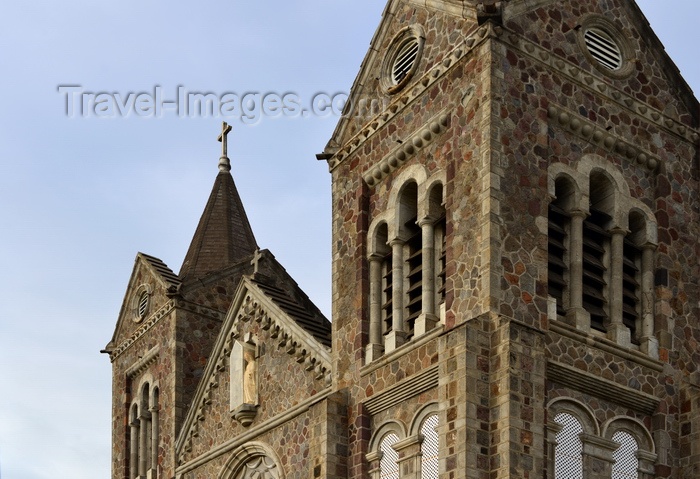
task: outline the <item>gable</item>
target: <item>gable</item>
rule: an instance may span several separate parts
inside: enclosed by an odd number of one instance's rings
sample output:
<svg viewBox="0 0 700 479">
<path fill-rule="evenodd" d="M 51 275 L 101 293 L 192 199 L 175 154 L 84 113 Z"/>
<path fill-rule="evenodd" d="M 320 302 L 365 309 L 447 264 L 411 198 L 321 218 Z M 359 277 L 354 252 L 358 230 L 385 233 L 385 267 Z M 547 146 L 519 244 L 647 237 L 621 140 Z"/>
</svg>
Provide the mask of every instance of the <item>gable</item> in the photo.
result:
<svg viewBox="0 0 700 479">
<path fill-rule="evenodd" d="M 198 457 L 216 445 L 231 440 L 247 431 L 247 427 L 265 422 L 296 407 L 306 399 L 327 389 L 330 384 L 330 349 L 314 336 L 324 337 L 323 326 L 314 326 L 312 318 L 299 303 L 279 289 L 244 276 L 239 287 L 196 393 L 177 442 L 177 453 L 182 462 Z M 254 387 L 243 378 L 254 376 Z M 254 356 L 254 368 L 247 367 Z"/>
<path fill-rule="evenodd" d="M 158 258 L 142 253 L 138 253 L 135 260 L 135 264 L 126 290 L 113 336 L 106 348 L 106 352 L 110 352 L 126 340 L 131 337 L 149 321 L 151 317 L 158 314 L 170 301 L 169 294 L 174 292 L 179 288 L 180 280 L 170 268 Z"/>
<path fill-rule="evenodd" d="M 398 101 L 401 93 L 407 92 L 421 81 L 432 68 L 445 60 L 457 48 L 463 46 L 465 39 L 478 28 L 476 8 L 468 2 L 438 0 L 429 2 L 414 0 L 398 0 L 389 2 L 351 89 L 344 113 L 324 151 L 318 158 L 328 159 L 361 131 L 364 127 L 377 121 L 381 114 Z M 415 71 L 400 89 L 392 89 L 393 84 L 390 78 L 394 59 L 398 56 L 406 36 L 413 36 L 421 42 L 420 52 L 417 58 Z"/>
<path fill-rule="evenodd" d="M 698 121 L 698 102 L 676 66 L 651 28 L 648 21 L 635 2 L 618 0 L 604 3 L 590 0 L 575 3 L 575 8 L 568 2 L 540 2 L 539 8 L 525 9 L 516 2 L 508 2 L 504 12 L 504 26 L 535 46 L 540 47 L 552 54 L 562 67 L 561 71 L 579 75 L 589 75 L 602 85 L 594 87 L 602 93 L 607 88 L 617 90 L 616 97 L 626 96 L 629 100 L 621 99 L 620 103 L 638 102 L 679 123 L 670 127 L 676 134 L 681 126 L 696 126 Z M 620 55 L 620 65 L 616 68 L 605 67 L 599 57 L 610 54 L 607 44 L 608 39 L 612 41 L 612 48 L 618 47 L 620 52 L 612 52 L 612 56 Z"/>
</svg>

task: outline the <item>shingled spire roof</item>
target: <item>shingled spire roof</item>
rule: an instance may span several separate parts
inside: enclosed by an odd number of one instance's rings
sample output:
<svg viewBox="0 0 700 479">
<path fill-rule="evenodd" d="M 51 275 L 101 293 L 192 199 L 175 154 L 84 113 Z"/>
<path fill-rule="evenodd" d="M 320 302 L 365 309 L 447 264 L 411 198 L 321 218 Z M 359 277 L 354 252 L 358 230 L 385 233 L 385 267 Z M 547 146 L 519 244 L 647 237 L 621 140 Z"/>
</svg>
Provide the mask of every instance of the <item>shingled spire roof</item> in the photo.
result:
<svg viewBox="0 0 700 479">
<path fill-rule="evenodd" d="M 220 270 L 249 258 L 258 247 L 238 192 L 230 172 L 231 167 L 227 152 L 227 134 L 232 128 L 224 122 L 223 130 L 219 138 L 222 143 L 222 155 L 219 162 L 219 171 L 209 198 L 178 276 L 184 281 L 202 277 L 209 273 Z"/>
</svg>

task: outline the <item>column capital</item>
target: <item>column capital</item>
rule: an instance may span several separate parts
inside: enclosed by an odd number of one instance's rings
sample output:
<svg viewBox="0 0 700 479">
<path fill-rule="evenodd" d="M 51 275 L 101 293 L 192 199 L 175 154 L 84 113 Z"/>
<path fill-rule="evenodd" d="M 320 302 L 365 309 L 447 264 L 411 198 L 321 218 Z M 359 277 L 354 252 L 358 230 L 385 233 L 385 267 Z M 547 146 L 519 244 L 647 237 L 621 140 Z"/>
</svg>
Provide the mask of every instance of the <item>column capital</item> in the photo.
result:
<svg viewBox="0 0 700 479">
<path fill-rule="evenodd" d="M 624 228 L 618 226 L 614 226 L 610 228 L 609 228 L 608 232 L 612 235 L 620 235 L 625 236 L 630 233 L 630 231 Z"/>
<path fill-rule="evenodd" d="M 375 450 L 377 451 L 373 451 L 366 454 L 365 457 L 368 463 L 369 462 L 380 461 L 383 456 L 383 452 L 380 450 Z"/>
<path fill-rule="evenodd" d="M 643 250 L 649 250 L 654 251 L 658 248 L 658 244 L 650 242 L 646 242 L 639 247 Z"/>
<path fill-rule="evenodd" d="M 427 225 L 428 226 L 432 226 L 436 223 L 437 219 L 432 217 L 433 216 L 428 215 L 420 219 L 416 222 L 418 226 L 422 227 Z"/>
<path fill-rule="evenodd" d="M 579 208 L 575 208 L 567 212 L 572 218 L 582 218 L 584 219 L 586 218 L 591 214 L 587 211 Z"/>
<path fill-rule="evenodd" d="M 368 261 L 372 262 L 375 261 L 380 262 L 384 259 L 385 255 L 382 255 L 378 253 L 374 252 L 370 253 L 369 253 L 367 257 Z"/>
<path fill-rule="evenodd" d="M 397 246 L 401 246 L 405 245 L 406 241 L 398 237 L 397 237 L 388 241 L 389 246 L 393 247 L 399 245 Z"/>
</svg>

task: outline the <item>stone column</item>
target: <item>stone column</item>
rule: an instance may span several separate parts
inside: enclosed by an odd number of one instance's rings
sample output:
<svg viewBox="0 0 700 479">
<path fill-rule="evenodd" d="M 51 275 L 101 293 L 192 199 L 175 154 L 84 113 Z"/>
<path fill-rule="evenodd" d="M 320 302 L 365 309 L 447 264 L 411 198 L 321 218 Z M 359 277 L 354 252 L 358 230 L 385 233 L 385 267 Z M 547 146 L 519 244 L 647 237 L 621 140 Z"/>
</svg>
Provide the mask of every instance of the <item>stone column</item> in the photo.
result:
<svg viewBox="0 0 700 479">
<path fill-rule="evenodd" d="M 569 279 L 568 283 L 569 301 L 569 305 L 566 316 L 570 323 L 578 329 L 585 332 L 590 331 L 590 314 L 582 307 L 583 287 L 583 222 L 588 213 L 581 210 L 572 210 L 570 213 L 570 220 L 569 243 L 568 251 L 569 257 Z"/>
<path fill-rule="evenodd" d="M 608 298 L 611 324 L 608 328 L 608 335 L 610 339 L 620 345 L 627 347 L 631 346 L 631 332 L 623 323 L 623 270 L 624 248 L 624 239 L 627 233 L 624 229 L 615 227 L 610 230 L 611 238 L 610 265 L 610 282 L 608 292 Z"/>
<path fill-rule="evenodd" d="M 369 304 L 369 342 L 366 347 L 365 360 L 366 364 L 375 360 L 381 356 L 383 350 L 382 341 L 382 301 L 383 297 L 382 292 L 382 273 L 381 269 L 383 257 L 377 254 L 372 254 L 369 258 L 370 291 Z"/>
<path fill-rule="evenodd" d="M 139 457 L 138 453 L 139 449 L 139 427 L 140 423 L 138 419 L 135 419 L 129 424 L 130 428 L 130 451 L 129 474 L 130 479 L 134 479 L 138 477 L 138 471 Z"/>
<path fill-rule="evenodd" d="M 150 479 L 157 479 L 158 461 L 159 430 L 159 411 L 157 405 L 149 409 L 151 416 L 151 462 L 150 460 L 151 472 Z"/>
<path fill-rule="evenodd" d="M 657 460 L 657 454 L 651 453 L 646 451 L 639 450 L 637 453 L 637 458 L 639 462 L 638 472 L 639 476 L 639 479 L 653 479 L 656 477 L 655 472 L 655 464 Z"/>
<path fill-rule="evenodd" d="M 420 315 L 416 320 L 414 327 L 414 333 L 416 337 L 420 336 L 434 328 L 438 321 L 438 317 L 435 313 L 435 248 L 434 223 L 431 218 L 427 217 L 418 222 L 422 232 L 422 310 Z"/>
<path fill-rule="evenodd" d="M 649 243 L 642 246 L 641 287 L 642 328 L 641 337 L 641 350 L 654 359 L 659 359 L 659 351 L 658 340 L 655 335 L 654 326 L 654 253 L 657 245 Z"/>
<path fill-rule="evenodd" d="M 555 467 L 556 448 L 558 444 L 556 439 L 558 434 L 563 430 L 563 426 L 551 420 L 551 422 L 546 425 L 546 440 L 547 454 L 549 458 L 547 465 L 548 477 L 555 478 Z"/>
<path fill-rule="evenodd" d="M 381 470 L 380 466 L 383 453 L 378 450 L 366 454 L 366 460 L 369 464 L 368 470 L 370 479 L 381 479 Z"/>
<path fill-rule="evenodd" d="M 404 324 L 404 291 L 404 268 L 403 251 L 405 242 L 399 239 L 395 239 L 390 242 L 392 251 L 392 330 L 386 335 L 385 346 L 385 352 L 391 352 L 406 341 L 406 334 Z"/>
<path fill-rule="evenodd" d="M 402 479 L 419 479 L 421 452 L 420 448 L 423 439 L 422 435 L 418 434 L 407 438 L 394 444 L 393 447 L 399 454 L 398 467 L 399 465 L 399 477 Z"/>
<path fill-rule="evenodd" d="M 593 435 L 583 433 L 580 436 L 582 442 L 583 450 L 582 454 L 583 458 L 583 462 L 584 478 L 588 479 L 607 478 L 611 477 L 613 461 L 613 452 L 620 446 L 617 442 Z"/>
<path fill-rule="evenodd" d="M 139 418 L 139 437 L 138 470 L 139 476 L 146 477 L 148 460 L 149 459 L 147 451 L 148 449 L 148 430 L 149 414 L 145 410 Z"/>
</svg>

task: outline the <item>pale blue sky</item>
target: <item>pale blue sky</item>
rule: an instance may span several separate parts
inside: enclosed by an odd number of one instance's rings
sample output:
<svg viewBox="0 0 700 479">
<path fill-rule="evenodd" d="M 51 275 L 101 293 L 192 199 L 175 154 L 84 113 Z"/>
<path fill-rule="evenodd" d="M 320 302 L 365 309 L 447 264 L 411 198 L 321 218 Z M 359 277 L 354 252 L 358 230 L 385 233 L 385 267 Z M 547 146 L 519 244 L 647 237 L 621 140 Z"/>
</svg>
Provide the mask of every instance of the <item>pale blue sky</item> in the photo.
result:
<svg viewBox="0 0 700 479">
<path fill-rule="evenodd" d="M 150 92 L 157 84 L 170 99 L 180 84 L 189 91 L 297 93 L 305 105 L 315 93 L 348 92 L 379 20 L 384 1 L 354 0 L 299 0 L 292 2 L 205 2 L 40 0 L 0 3 L 0 91 L 4 92 L 0 115 L 0 269 L 0 465 L 3 479 L 92 479 L 110 476 L 110 432 L 111 368 L 107 357 L 98 353 L 110 339 L 137 250 L 160 257 L 177 273 L 216 175 L 220 146 L 217 140 L 221 118 L 138 117 L 135 113 L 124 118 L 67 118 L 58 85 L 79 85 L 91 92 Z M 326 165 L 313 157 L 324 148 L 338 118 L 265 118 L 252 127 L 234 121 L 229 150 L 235 179 L 260 246 L 271 250 L 323 311 L 330 314 L 330 179 Z M 639 3 L 691 86 L 700 92 L 700 71 L 696 52 L 700 6 L 697 0 L 644 0 Z"/>
</svg>

